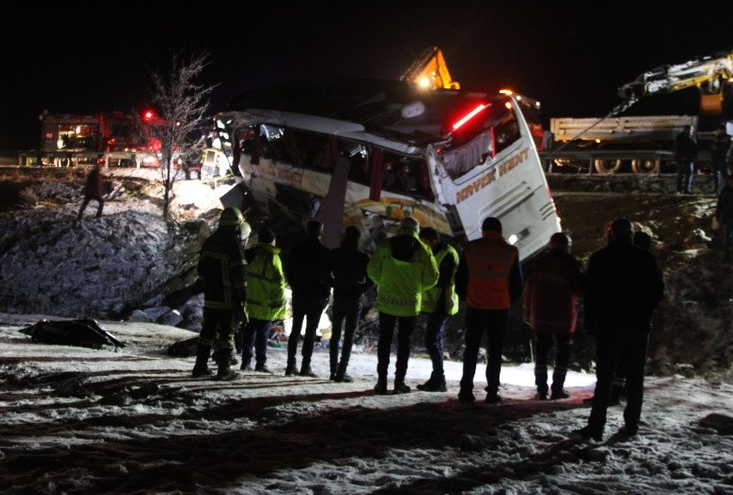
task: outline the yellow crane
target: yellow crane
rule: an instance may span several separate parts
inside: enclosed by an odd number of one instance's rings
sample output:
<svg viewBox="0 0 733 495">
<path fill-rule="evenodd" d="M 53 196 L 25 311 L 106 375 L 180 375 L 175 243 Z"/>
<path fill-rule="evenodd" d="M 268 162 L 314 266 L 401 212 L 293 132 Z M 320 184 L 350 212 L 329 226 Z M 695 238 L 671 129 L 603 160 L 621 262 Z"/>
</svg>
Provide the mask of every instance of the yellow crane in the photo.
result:
<svg viewBox="0 0 733 495">
<path fill-rule="evenodd" d="M 436 46 L 425 49 L 420 57 L 413 62 L 400 78 L 400 80 L 413 82 L 423 88 L 428 89 L 460 89 L 460 84 L 452 79 L 447 66 L 446 61 L 441 49 Z"/>
</svg>

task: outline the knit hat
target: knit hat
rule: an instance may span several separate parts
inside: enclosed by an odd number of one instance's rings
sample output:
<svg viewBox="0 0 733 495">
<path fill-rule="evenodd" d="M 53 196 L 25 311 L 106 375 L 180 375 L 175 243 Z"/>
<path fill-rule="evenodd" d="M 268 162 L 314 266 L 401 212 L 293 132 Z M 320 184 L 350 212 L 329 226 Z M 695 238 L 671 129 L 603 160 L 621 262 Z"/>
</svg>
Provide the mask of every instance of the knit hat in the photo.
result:
<svg viewBox="0 0 733 495">
<path fill-rule="evenodd" d="M 418 233 L 420 227 L 419 223 L 415 218 L 411 217 L 406 217 L 401 220 L 400 225 L 400 229 L 407 230 L 414 233 Z"/>
</svg>

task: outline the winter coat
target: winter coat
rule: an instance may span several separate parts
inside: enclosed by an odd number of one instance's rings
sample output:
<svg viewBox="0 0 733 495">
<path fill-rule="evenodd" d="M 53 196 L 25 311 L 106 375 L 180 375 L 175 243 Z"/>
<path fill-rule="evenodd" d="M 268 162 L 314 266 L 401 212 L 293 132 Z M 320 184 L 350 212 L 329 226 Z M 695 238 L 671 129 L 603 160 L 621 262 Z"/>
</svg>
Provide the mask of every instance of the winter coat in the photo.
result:
<svg viewBox="0 0 733 495">
<path fill-rule="evenodd" d="M 718 197 L 716 208 L 716 217 L 721 225 L 733 226 L 733 187 L 726 185 L 721 191 Z"/>
<path fill-rule="evenodd" d="M 402 228 L 397 235 L 380 243 L 368 264 L 367 269 L 369 278 L 374 281 L 378 288 L 376 306 L 379 311 L 392 316 L 415 316 L 419 314 L 421 304 L 422 292 L 436 284 L 439 274 L 435 260 L 429 248 L 419 240 L 416 233 Z"/>
<path fill-rule="evenodd" d="M 456 289 L 460 298 L 465 300 L 467 306 L 475 309 L 486 310 L 499 310 L 508 309 L 512 303 L 521 297 L 523 281 L 523 277 L 517 248 L 507 243 L 500 234 L 491 231 L 483 237 L 470 242 L 465 246 L 456 275 Z"/>
<path fill-rule="evenodd" d="M 674 144 L 675 154 L 675 159 L 679 161 L 694 161 L 697 157 L 697 144 L 691 136 L 685 132 L 681 132 L 676 136 Z"/>
<path fill-rule="evenodd" d="M 340 300 L 358 300 L 362 293 L 373 284 L 367 275 L 367 267 L 370 257 L 366 254 L 360 251 L 355 247 L 341 246 L 330 251 L 330 257 L 331 279 L 333 288 L 334 304 Z"/>
<path fill-rule="evenodd" d="M 204 307 L 213 309 L 228 310 L 242 309 L 247 297 L 246 284 L 246 265 L 245 256 L 241 245 L 236 227 L 225 226 L 217 229 L 203 244 L 197 267 L 198 274 L 202 282 L 204 294 Z"/>
<path fill-rule="evenodd" d="M 285 316 L 285 282 L 280 255 L 280 249 L 266 243 L 259 243 L 245 252 L 248 263 L 248 287 L 247 314 L 250 319 L 256 319 L 266 321 L 281 319 Z"/>
<path fill-rule="evenodd" d="M 85 186 L 83 190 L 84 197 L 96 198 L 101 199 L 104 194 L 104 176 L 99 167 L 95 166 L 87 176 Z"/>
<path fill-rule="evenodd" d="M 438 280 L 435 286 L 423 292 L 422 301 L 421 312 L 426 313 L 434 313 L 439 311 L 447 315 L 453 315 L 458 312 L 459 304 L 455 289 L 455 277 L 459 261 L 459 257 L 457 251 L 449 244 L 442 242 L 435 246 L 433 251 L 439 270 L 439 275 Z"/>
<path fill-rule="evenodd" d="M 317 238 L 308 238 L 302 243 L 294 247 L 291 252 L 286 269 L 286 277 L 293 294 L 293 299 L 305 302 L 325 303 L 330 295 L 330 250 L 322 245 Z"/>
<path fill-rule="evenodd" d="M 585 328 L 592 334 L 648 332 L 654 310 L 664 297 L 664 285 L 661 272 L 653 255 L 649 252 L 633 245 L 629 239 L 617 239 L 591 256 L 587 268 L 584 300 L 585 318 Z"/>
<path fill-rule="evenodd" d="M 552 249 L 542 254 L 532 262 L 528 269 L 523 290 L 524 318 L 532 330 L 539 332 L 556 333 L 574 333 L 576 328 L 577 314 L 577 299 L 583 295 L 583 273 L 581 265 L 574 256 L 559 249 Z"/>
</svg>

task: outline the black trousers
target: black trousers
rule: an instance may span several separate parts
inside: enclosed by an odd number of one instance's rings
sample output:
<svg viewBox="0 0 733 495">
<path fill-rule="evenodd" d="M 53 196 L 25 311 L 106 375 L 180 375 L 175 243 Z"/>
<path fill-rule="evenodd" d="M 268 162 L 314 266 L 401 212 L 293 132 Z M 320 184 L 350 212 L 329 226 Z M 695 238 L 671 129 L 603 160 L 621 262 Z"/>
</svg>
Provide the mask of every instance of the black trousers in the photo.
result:
<svg viewBox="0 0 733 495">
<path fill-rule="evenodd" d="M 98 202 L 98 206 L 97 210 L 96 217 L 101 217 L 104 204 L 103 198 L 95 196 L 89 196 L 85 196 L 79 212 L 77 219 L 81 219 L 86 208 L 89 203 L 92 199 L 96 200 Z"/>
<path fill-rule="evenodd" d="M 503 341 L 506 334 L 508 319 L 508 310 L 481 310 L 468 307 L 466 311 L 465 322 L 466 326 L 465 347 L 463 362 L 463 374 L 460 384 L 461 391 L 472 392 L 473 384 L 480 344 L 485 332 L 488 338 L 488 351 L 486 371 L 487 391 L 489 396 L 496 395 L 500 384 L 500 377 Z"/>
<path fill-rule="evenodd" d="M 624 412 L 624 420 L 626 425 L 632 427 L 638 427 L 642 410 L 644 377 L 648 340 L 648 332 L 642 331 L 635 331 L 617 330 L 616 332 L 610 331 L 597 335 L 596 351 L 597 359 L 596 375 L 597 380 L 591 413 L 588 422 L 591 427 L 599 431 L 603 430 L 606 422 L 607 410 L 610 400 L 614 377 L 619 360 L 622 359 L 626 369 L 626 380 L 627 402 Z"/>
<path fill-rule="evenodd" d="M 287 362 L 288 367 L 296 367 L 296 361 L 297 347 L 301 334 L 301 330 L 304 320 L 306 322 L 304 339 L 301 352 L 302 356 L 302 361 L 301 365 L 304 369 L 309 367 L 311 360 L 315 339 L 315 334 L 323 312 L 328 300 L 321 300 L 311 301 L 293 298 L 293 322 L 291 332 L 288 340 L 287 353 L 288 357 Z"/>
<path fill-rule="evenodd" d="M 380 312 L 379 315 L 380 331 L 378 345 L 378 360 L 377 371 L 379 381 L 385 381 L 387 376 L 392 342 L 395 325 L 396 323 L 398 327 L 398 341 L 395 380 L 397 382 L 403 381 L 406 374 L 410 353 L 410 342 L 411 336 L 415 328 L 416 320 L 416 316 L 395 316 Z"/>
</svg>

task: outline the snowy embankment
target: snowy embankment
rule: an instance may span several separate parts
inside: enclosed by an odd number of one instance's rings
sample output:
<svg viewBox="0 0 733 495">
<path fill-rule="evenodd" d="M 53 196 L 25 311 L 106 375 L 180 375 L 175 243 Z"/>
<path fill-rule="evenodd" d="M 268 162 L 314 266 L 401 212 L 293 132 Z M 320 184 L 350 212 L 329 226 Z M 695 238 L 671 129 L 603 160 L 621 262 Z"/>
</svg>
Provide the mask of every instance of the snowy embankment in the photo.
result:
<svg viewBox="0 0 733 495">
<path fill-rule="evenodd" d="M 592 395 L 594 376 L 572 372 L 569 379 L 570 400 L 534 401 L 532 366 L 505 366 L 502 373 L 502 405 L 464 404 L 456 400 L 462 365 L 457 362 L 447 362 L 448 393 L 431 393 L 414 391 L 430 374 L 430 362 L 419 355 L 411 357 L 407 380 L 414 392 L 402 395 L 374 396 L 376 357 L 371 351 L 354 353 L 349 372 L 356 380 L 349 384 L 328 382 L 328 356 L 323 348 L 314 353 L 314 370 L 321 378 L 284 377 L 285 349 L 270 347 L 268 365 L 277 372 L 272 375 L 248 372 L 233 382 L 191 379 L 192 358 L 173 358 L 164 352 L 172 342 L 192 336 L 190 331 L 155 324 L 102 322 L 103 326 L 127 345 L 118 351 L 32 343 L 19 329 L 39 317 L 0 314 L 0 450 L 0 485 L 3 493 L 238 493 L 242 494 L 481 493 L 545 493 L 568 494 L 620 493 L 733 493 L 733 440 L 698 422 L 711 412 L 725 413 L 733 408 L 733 387 L 723 383 L 677 377 L 649 378 L 640 436 L 630 439 L 613 436 L 622 424 L 620 407 L 611 408 L 605 442 L 597 443 L 578 440 L 571 432 L 584 425 L 589 411 L 582 400 Z M 483 398 L 483 366 L 478 367 L 475 394 Z"/>
</svg>

